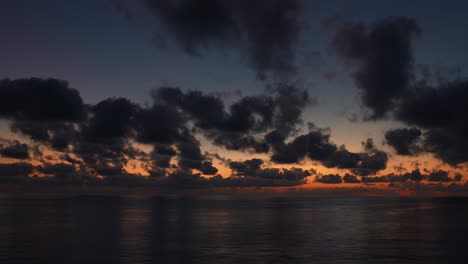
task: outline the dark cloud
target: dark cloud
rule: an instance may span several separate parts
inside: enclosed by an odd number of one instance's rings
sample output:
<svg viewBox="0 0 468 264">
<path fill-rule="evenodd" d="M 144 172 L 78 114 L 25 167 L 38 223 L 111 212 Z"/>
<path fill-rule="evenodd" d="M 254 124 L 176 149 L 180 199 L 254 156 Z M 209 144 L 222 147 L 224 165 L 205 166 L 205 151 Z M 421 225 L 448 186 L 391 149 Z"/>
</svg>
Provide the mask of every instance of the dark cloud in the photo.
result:
<svg viewBox="0 0 468 264">
<path fill-rule="evenodd" d="M 69 179 L 73 178 L 77 179 L 79 178 L 78 173 L 74 165 L 65 163 L 54 163 L 56 164 L 49 163 L 45 163 L 45 164 L 35 167 L 37 172 L 53 176 L 57 178 L 58 179 Z"/>
<path fill-rule="evenodd" d="M 260 167 L 264 164 L 263 160 L 254 158 L 255 159 L 246 160 L 241 162 L 239 161 L 234 161 L 229 163 L 229 166 L 232 170 L 234 176 L 249 177 L 256 177 L 265 179 L 278 180 L 303 181 L 305 180 L 305 178 L 311 175 L 309 171 L 297 168 L 286 169 L 270 168 L 264 168 Z"/>
<path fill-rule="evenodd" d="M 223 178 L 219 175 L 209 179 L 209 185 L 217 187 L 275 187 L 296 186 L 304 184 L 306 180 L 294 180 L 276 179 L 256 177 L 233 177 Z"/>
<path fill-rule="evenodd" d="M 418 140 L 422 133 L 420 129 L 416 128 L 401 128 L 397 129 L 391 129 L 385 133 L 385 137 L 386 143 L 394 148 L 399 155 L 412 155 L 416 154 L 420 151 L 420 147 L 416 144 Z"/>
<path fill-rule="evenodd" d="M 19 141 L 15 140 L 10 144 L 5 146 L 2 144 L 0 144 L 0 155 L 4 157 L 18 159 L 27 159 L 30 157 L 29 152 L 29 148 L 27 144 L 20 143 Z"/>
<path fill-rule="evenodd" d="M 202 163 L 205 159 L 204 155 L 201 153 L 199 141 L 194 137 L 190 135 L 186 135 L 184 140 L 180 141 L 177 145 L 178 152 L 179 156 L 179 166 L 183 169 L 201 169 Z"/>
<path fill-rule="evenodd" d="M 275 180 L 282 180 L 299 181 L 303 181 L 305 184 L 305 178 L 311 175 L 309 171 L 298 168 L 285 169 L 271 168 L 265 168 L 258 171 L 256 176 L 261 178 Z"/>
<path fill-rule="evenodd" d="M 385 152 L 375 149 L 372 139 L 370 139 L 363 143 L 366 152 L 358 153 L 349 152 L 343 145 L 339 147 L 330 141 L 330 136 L 329 131 L 315 127 L 311 127 L 311 131 L 307 134 L 298 136 L 288 143 L 278 143 L 274 148 L 274 152 L 271 158 L 273 162 L 280 163 L 297 163 L 307 157 L 314 161 L 320 162 L 327 167 L 351 170 L 353 173 L 364 176 L 374 174 L 379 171 L 385 169 L 388 161 L 388 156 Z"/>
<path fill-rule="evenodd" d="M 218 170 L 216 167 L 214 167 L 211 161 L 203 161 L 201 165 L 199 170 L 204 174 L 207 175 L 213 175 L 217 174 Z"/>
<path fill-rule="evenodd" d="M 76 138 L 77 134 L 74 123 L 67 122 L 53 121 L 46 122 L 36 121 L 14 121 L 11 126 L 11 130 L 16 133 L 20 133 L 27 136 L 33 140 L 39 142 L 46 144 L 57 150 L 65 150 L 72 142 Z"/>
<path fill-rule="evenodd" d="M 234 161 L 229 163 L 229 167 L 233 170 L 234 174 L 240 176 L 253 176 L 257 174 L 264 162 L 260 159 L 255 158 L 253 159 L 247 160 L 242 162 L 236 161 Z"/>
<path fill-rule="evenodd" d="M 255 159 L 239 162 L 229 162 L 229 166 L 233 171 L 232 177 L 222 184 L 220 179 L 210 181 L 198 174 L 193 174 L 191 170 L 196 170 L 205 175 L 216 175 L 219 170 L 212 165 L 212 156 L 203 154 L 198 137 L 203 135 L 213 144 L 233 150 L 270 154 L 272 162 L 281 163 L 297 163 L 309 158 L 331 168 L 347 169 L 354 174 L 362 176 L 372 175 L 386 167 L 387 159 L 386 153 L 376 149 L 371 138 L 363 143 L 364 152 L 352 153 L 343 146 L 337 147 L 330 139 L 330 132 L 326 129 L 321 129 L 310 123 L 309 132 L 303 135 L 297 135 L 302 121 L 302 112 L 305 107 L 313 103 L 307 92 L 294 86 L 279 83 L 268 86 L 265 94 L 241 97 L 227 107 L 219 97 L 195 91 L 183 91 L 179 88 L 162 87 L 153 91 L 151 95 L 152 103 L 146 106 L 140 106 L 124 98 L 110 98 L 83 108 L 84 113 L 82 119 L 24 119 L 12 115 L 12 131 L 26 135 L 41 146 L 34 151 L 35 158 L 44 163 L 35 169 L 39 174 L 54 175 L 63 182 L 96 181 L 96 176 L 104 177 L 101 183 L 110 184 L 156 184 L 183 185 L 188 182 L 203 186 L 217 184 L 225 185 L 228 181 L 236 185 L 261 184 L 275 186 L 279 184 L 296 185 L 305 182 L 306 178 L 311 175 L 310 171 L 295 168 L 289 169 L 265 168 L 263 160 Z M 132 176 L 126 169 L 130 161 L 140 162 L 142 167 L 150 174 L 152 180 L 147 183 L 140 178 L 132 181 L 128 178 Z M 152 151 L 147 153 L 135 147 L 134 142 L 148 145 L 153 147 Z M 41 152 L 49 147 L 59 154 L 43 156 Z M 54 164 L 57 158 L 53 155 L 59 155 L 65 163 Z M 172 174 L 174 178 L 164 183 Z M 247 180 L 243 178 L 258 178 L 255 180 Z"/>
<path fill-rule="evenodd" d="M 172 144 L 182 138 L 182 131 L 186 130 L 186 120 L 178 110 L 174 107 L 169 105 L 154 104 L 151 108 L 145 109 L 141 109 L 136 115 L 135 119 L 137 135 L 136 139 L 140 142 L 151 144 L 157 143 Z"/>
<path fill-rule="evenodd" d="M 100 142 L 108 140 L 112 140 L 118 138 L 122 138 L 128 135 L 133 127 L 132 123 L 136 113 L 140 109 L 137 105 L 124 98 L 110 98 L 100 102 L 94 106 L 91 107 L 91 117 L 87 124 L 82 127 L 82 136 L 88 141 Z"/>
<path fill-rule="evenodd" d="M 449 177 L 449 172 L 441 170 L 437 170 L 430 173 L 427 178 L 429 182 L 447 182 L 452 181 L 452 178 Z"/>
<path fill-rule="evenodd" d="M 362 182 L 357 178 L 357 176 L 350 174 L 346 173 L 343 177 L 344 184 L 345 183 L 358 183 Z"/>
<path fill-rule="evenodd" d="M 175 106 L 182 111 L 190 116 L 196 123 L 196 127 L 206 130 L 214 130 L 233 133 L 262 132 L 269 128 L 280 128 L 288 130 L 292 130 L 301 120 L 301 115 L 303 110 L 311 101 L 308 92 L 291 85 L 279 83 L 274 85 L 269 86 L 267 90 L 270 95 L 244 96 L 230 105 L 227 112 L 223 101 L 218 97 L 211 95 L 204 94 L 198 91 L 189 91 L 185 93 L 178 88 L 168 87 L 161 87 L 153 92 L 153 98 L 158 102 L 163 102 L 169 105 Z"/>
<path fill-rule="evenodd" d="M 271 95 L 244 96 L 227 107 L 221 99 L 212 95 L 204 94 L 198 91 L 183 92 L 180 88 L 162 87 L 153 91 L 152 95 L 156 103 L 160 103 L 165 107 L 175 107 L 174 111 L 179 115 L 181 119 L 186 118 L 194 121 L 195 128 L 199 129 L 218 146 L 222 146 L 230 150 L 247 151 L 259 153 L 265 153 L 269 151 L 269 143 L 275 144 L 275 142 L 265 142 L 261 134 L 273 130 L 285 137 L 292 133 L 301 122 L 302 110 L 312 102 L 307 91 L 288 84 L 276 84 L 268 87 L 268 91 Z M 283 138 L 278 140 L 282 142 Z"/>
<path fill-rule="evenodd" d="M 336 174 L 337 175 L 331 174 L 326 175 L 316 176 L 315 181 L 317 182 L 329 184 L 338 184 L 343 182 L 343 180 L 341 176 Z"/>
<path fill-rule="evenodd" d="M 411 46 L 411 42 L 415 36 L 421 34 L 422 30 L 414 19 L 406 17 L 390 17 L 376 22 L 370 27 L 364 24 L 358 23 L 349 23 L 338 26 L 332 41 L 332 45 L 338 55 L 348 63 L 355 63 L 358 65 L 353 77 L 357 86 L 362 91 L 362 103 L 371 110 L 369 118 L 374 119 L 378 119 L 384 117 L 393 106 L 396 100 L 404 96 L 413 77 L 413 62 Z"/>
<path fill-rule="evenodd" d="M 19 133 L 20 133 L 29 137 L 34 140 L 39 141 L 46 141 L 50 140 L 48 125 L 41 122 L 27 121 L 14 121 L 11 127 L 12 132 Z"/>
<path fill-rule="evenodd" d="M 351 168 L 351 171 L 356 174 L 359 175 L 365 176 L 374 174 L 379 171 L 386 169 L 386 167 L 388 160 L 388 156 L 385 152 L 381 151 L 375 151 L 374 153 L 368 154 L 369 153 L 360 154 L 360 160 L 358 164 L 355 168 Z"/>
<path fill-rule="evenodd" d="M 337 146 L 330 142 L 330 134 L 321 129 L 317 128 L 307 134 L 296 137 L 294 140 L 288 143 L 279 144 L 275 147 L 275 151 L 271 158 L 273 162 L 280 163 L 296 163 L 308 156 L 313 160 L 320 161 L 326 161 L 331 155 L 337 151 Z"/>
<path fill-rule="evenodd" d="M 414 125 L 420 127 L 423 131 L 422 147 L 426 151 L 434 154 L 438 158 L 452 165 L 463 163 L 468 161 L 468 126 L 466 122 L 466 117 L 468 114 L 468 105 L 465 103 L 468 98 L 468 81 L 464 80 L 457 80 L 446 83 L 441 86 L 434 87 L 426 83 L 421 83 L 415 86 L 413 93 L 409 96 L 405 98 L 396 110 L 396 118 L 410 125 Z"/>
<path fill-rule="evenodd" d="M 229 150 L 246 151 L 256 153 L 267 153 L 270 148 L 268 144 L 261 139 L 255 137 L 251 135 L 246 135 L 242 133 L 234 132 L 225 132 L 221 133 L 213 133 L 208 136 L 212 138 L 215 145 L 222 146 Z"/>
<path fill-rule="evenodd" d="M 426 174 L 423 174 L 417 169 L 411 172 L 407 173 L 397 174 L 392 173 L 390 174 L 380 176 L 368 177 L 362 177 L 362 182 L 366 183 L 385 182 L 395 183 L 402 182 L 420 182 L 424 180 L 431 182 L 452 182 L 461 180 L 460 174 L 455 174 L 454 177 L 450 177 L 450 172 L 443 170 L 437 170 L 430 172 Z"/>
<path fill-rule="evenodd" d="M 361 142 L 361 144 L 363 148 L 366 152 L 371 153 L 375 151 L 376 149 L 375 144 L 374 146 L 374 142 L 372 138 L 369 138 L 365 140 L 366 141 Z"/>
<path fill-rule="evenodd" d="M 412 128 L 394 129 L 386 133 L 386 140 L 400 155 L 414 155 L 420 152 L 434 153 L 435 157 L 451 165 L 457 165 L 468 161 L 468 126 L 465 121 L 468 111 L 466 100 L 468 100 L 468 81 L 460 77 L 460 69 L 438 70 L 433 74 L 428 66 L 422 67 L 422 76 L 416 76 L 413 65 L 411 43 L 413 38 L 421 33 L 421 29 L 413 19 L 405 17 L 393 17 L 377 21 L 371 27 L 358 23 L 344 24 L 338 27 L 333 39 L 332 44 L 339 56 L 348 62 L 358 64 L 353 76 L 357 85 L 362 90 L 362 103 L 372 111 L 370 118 L 379 119 L 387 116 L 390 112 L 393 118 L 406 124 Z"/>
<path fill-rule="evenodd" d="M 25 178 L 34 171 L 34 166 L 29 163 L 25 162 L 17 162 L 19 163 L 14 163 L 0 164 L 0 179 L 4 177 L 8 178 L 12 178 L 19 177 Z"/>
<path fill-rule="evenodd" d="M 386 176 L 375 176 L 371 177 L 362 177 L 361 179 L 363 183 L 385 183 L 389 182 L 388 177 Z"/>
<path fill-rule="evenodd" d="M 0 80 L 0 116 L 11 119 L 33 121 L 79 121 L 85 119 L 85 108 L 78 91 L 69 87 L 66 81 L 54 79 L 46 79 L 33 78 L 29 79 L 18 79 L 14 80 L 6 79 Z"/>
<path fill-rule="evenodd" d="M 291 76 L 296 70 L 294 49 L 299 37 L 301 29 L 300 17 L 302 9 L 300 1 L 296 0 L 287 1 L 277 0 L 230 1 L 220 0 L 144 0 L 149 9 L 159 20 L 166 32 L 174 38 L 177 43 L 181 45 L 184 50 L 193 55 L 200 55 L 212 49 L 224 49 L 228 47 L 235 48 L 246 54 L 250 65 L 257 73 L 258 78 L 263 79 L 269 75 L 276 76 Z"/>
<path fill-rule="evenodd" d="M 420 171 L 418 170 L 420 169 L 416 169 L 414 170 L 410 173 L 406 173 L 405 176 L 408 179 L 412 181 L 420 181 L 424 179 L 425 177 L 426 176 L 422 175 Z"/>
<path fill-rule="evenodd" d="M 59 150 L 67 149 L 75 133 L 75 129 L 74 124 L 85 121 L 87 114 L 87 108 L 84 104 L 77 90 L 69 87 L 68 82 L 55 79 L 49 79 L 31 78 L 29 79 L 18 79 L 14 80 L 6 79 L 0 81 L 0 117 L 12 120 L 11 126 L 11 130 L 16 133 L 20 133 L 27 136 L 33 140 L 47 144 L 53 148 Z"/>
<path fill-rule="evenodd" d="M 168 168 L 170 167 L 170 163 L 173 157 L 175 157 L 177 154 L 176 150 L 171 146 L 163 145 L 156 145 L 153 150 L 151 154 L 151 159 L 152 157 L 154 165 L 158 168 Z"/>
</svg>

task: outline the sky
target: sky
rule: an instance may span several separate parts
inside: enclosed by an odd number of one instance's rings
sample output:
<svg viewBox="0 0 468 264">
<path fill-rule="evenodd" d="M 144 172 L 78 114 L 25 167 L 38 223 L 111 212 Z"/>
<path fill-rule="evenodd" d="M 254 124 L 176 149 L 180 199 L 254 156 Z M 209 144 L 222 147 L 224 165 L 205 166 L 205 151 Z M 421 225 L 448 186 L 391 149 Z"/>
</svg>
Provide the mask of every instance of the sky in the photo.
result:
<svg viewBox="0 0 468 264">
<path fill-rule="evenodd" d="M 468 4 L 463 1 L 352 1 L 258 0 L 250 1 L 200 0 L 107 0 L 59 1 L 7 0 L 1 2 L 0 33 L 3 37 L 0 51 L 0 182 L 23 184 L 48 183 L 170 186 L 175 188 L 214 187 L 314 186 L 324 184 L 336 186 L 345 182 L 357 185 L 411 183 L 464 185 L 468 177 L 465 172 L 468 159 L 468 128 L 466 124 L 468 91 L 467 71 L 468 53 L 467 17 L 463 13 Z"/>
</svg>

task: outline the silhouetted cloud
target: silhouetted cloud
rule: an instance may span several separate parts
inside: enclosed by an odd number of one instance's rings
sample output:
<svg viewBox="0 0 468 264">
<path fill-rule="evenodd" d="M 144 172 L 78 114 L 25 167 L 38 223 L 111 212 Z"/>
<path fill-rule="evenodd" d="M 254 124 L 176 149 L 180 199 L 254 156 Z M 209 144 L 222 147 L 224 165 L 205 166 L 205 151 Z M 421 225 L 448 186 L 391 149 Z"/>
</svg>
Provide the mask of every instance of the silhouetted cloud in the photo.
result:
<svg viewBox="0 0 468 264">
<path fill-rule="evenodd" d="M 408 124 L 417 126 L 424 130 L 422 144 L 423 149 L 428 152 L 434 153 L 436 157 L 450 164 L 454 165 L 468 161 L 468 127 L 465 121 L 468 110 L 465 101 L 468 100 L 468 81 L 464 80 L 455 80 L 436 87 L 423 83 L 416 85 L 412 94 L 404 99 L 399 108 L 396 109 L 396 118 Z"/>
<path fill-rule="evenodd" d="M 92 105 L 84 106 L 78 95 L 63 82 L 50 79 L 33 79 L 32 83 L 21 79 L 21 81 L 7 81 L 15 84 L 22 83 L 34 86 L 39 82 L 46 91 L 49 84 L 67 95 L 78 96 L 80 115 L 34 116 L 31 110 L 3 111 L 1 116 L 11 121 L 11 131 L 27 136 L 33 141 L 33 148 L 19 141 L 1 140 L 0 154 L 6 158 L 27 159 L 32 155 L 42 164 L 35 167 L 28 163 L 2 164 L 3 174 L 13 181 L 28 180 L 34 183 L 78 183 L 135 186 L 143 185 L 156 186 L 186 187 L 192 184 L 196 187 L 237 186 L 293 186 L 305 183 L 312 171 L 295 168 L 270 168 L 261 158 L 242 161 L 227 161 L 221 157 L 202 152 L 199 136 L 204 136 L 211 143 L 226 149 L 267 154 L 273 163 L 297 163 L 309 159 L 330 168 L 344 169 L 350 171 L 343 177 L 336 175 L 318 175 L 316 181 L 327 183 L 392 182 L 419 181 L 424 180 L 441 182 L 460 180 L 460 176 L 450 177 L 440 171 L 425 174 L 415 171 L 410 173 L 385 175 L 378 178 L 370 177 L 385 169 L 388 161 L 388 156 L 384 151 L 377 149 L 372 138 L 362 142 L 363 152 L 351 152 L 344 146 L 338 146 L 330 140 L 330 131 L 308 123 L 309 132 L 299 135 L 303 109 L 313 103 L 307 92 L 290 85 L 280 84 L 269 86 L 265 94 L 241 97 L 227 106 L 221 98 L 197 91 L 183 91 L 179 88 L 161 87 L 151 93 L 152 104 L 140 106 L 124 98 L 109 98 Z M 429 146 L 442 146 L 435 131 L 460 133 L 465 127 L 464 123 L 442 123 L 442 118 L 430 121 L 417 119 L 417 112 L 402 103 L 398 117 L 402 119 L 406 110 L 413 114 L 407 120 L 422 129 L 421 144 L 423 150 L 441 154 L 440 149 Z M 417 134 L 418 128 L 387 131 L 387 143 L 393 146 L 412 145 L 416 139 L 406 140 L 407 134 Z M 215 158 L 225 162 L 233 172 L 232 177 L 224 178 L 217 175 L 218 170 L 212 163 Z M 129 173 L 126 168 L 132 160 L 140 162 L 150 177 Z M 153 149 L 146 152 L 135 147 L 134 143 L 145 144 Z M 441 96 L 459 89 L 464 86 L 451 86 Z M 39 175 L 54 176 L 45 178 L 28 178 L 33 172 Z M 40 152 L 49 148 L 58 154 L 46 155 Z M 449 116 L 452 109 L 443 110 L 444 105 L 437 105 Z M 421 102 L 411 96 L 404 100 L 415 100 L 415 105 Z M 433 93 L 433 88 L 429 88 L 423 93 Z M 464 111 L 460 100 L 458 111 Z M 2 88 L 6 91 L 11 88 L 7 85 Z M 359 181 L 357 176 L 365 176 Z"/>
<path fill-rule="evenodd" d="M 89 141 L 100 142 L 124 137 L 128 135 L 133 127 L 134 127 L 132 123 L 136 113 L 140 109 L 137 105 L 124 98 L 110 98 L 100 102 L 97 104 L 91 107 L 92 116 L 86 124 L 82 126 L 82 136 Z"/>
<path fill-rule="evenodd" d="M 417 169 L 409 173 L 397 174 L 392 173 L 385 175 L 370 177 L 362 177 L 362 182 L 368 183 L 383 182 L 388 182 L 392 183 L 397 182 L 420 182 L 424 180 L 431 182 L 451 182 L 460 180 L 458 174 L 455 174 L 454 177 L 450 177 L 450 172 L 443 170 L 435 170 L 426 174 L 423 174 Z"/>
<path fill-rule="evenodd" d="M 357 178 L 357 176 L 350 174 L 346 173 L 343 177 L 344 184 L 345 183 L 358 183 L 362 182 Z"/>
<path fill-rule="evenodd" d="M 27 179 L 28 175 L 32 173 L 35 167 L 31 164 L 26 162 L 17 162 L 19 163 L 0 164 L 0 181 L 5 183 L 6 182 L 16 182 Z"/>
<path fill-rule="evenodd" d="M 66 81 L 54 79 L 47 79 L 31 78 L 29 79 L 18 79 L 14 80 L 6 79 L 0 80 L 0 116 L 11 119 L 33 121 L 79 121 L 84 119 L 86 114 L 84 105 L 78 91 L 69 87 Z"/>
<path fill-rule="evenodd" d="M 211 161 L 203 161 L 199 169 L 203 174 L 208 175 L 213 175 L 217 174 L 218 170 L 216 167 L 214 167 Z"/>
<path fill-rule="evenodd" d="M 0 155 L 4 157 L 18 159 L 27 159 L 30 157 L 29 154 L 29 149 L 27 144 L 20 143 L 20 142 L 16 140 L 12 142 L 10 143 L 12 144 L 5 145 L 0 143 Z"/>
<path fill-rule="evenodd" d="M 327 167 L 351 170 L 353 173 L 364 176 L 374 174 L 379 171 L 385 169 L 388 161 L 388 155 L 384 152 L 375 148 L 371 139 L 363 143 L 366 152 L 358 153 L 349 152 L 343 145 L 339 147 L 330 141 L 330 135 L 328 131 L 323 129 L 311 126 L 311 131 L 307 134 L 298 136 L 288 143 L 281 142 L 275 145 L 273 154 L 271 158 L 273 162 L 280 163 L 296 163 L 307 157 L 314 161 L 318 161 Z"/>
<path fill-rule="evenodd" d="M 235 175 L 242 176 L 253 176 L 257 174 L 264 162 L 260 159 L 254 158 L 255 159 L 246 160 L 242 162 L 237 161 L 233 161 L 228 164 L 231 169 L 233 170 Z"/>
<path fill-rule="evenodd" d="M 162 168 L 168 168 L 170 167 L 170 163 L 173 157 L 175 157 L 177 154 L 176 150 L 171 146 L 165 145 L 155 145 L 151 154 L 151 157 L 155 166 L 155 167 Z"/>
<path fill-rule="evenodd" d="M 402 128 L 398 129 L 391 129 L 385 133 L 386 143 L 394 148 L 399 155 L 410 155 L 417 154 L 421 149 L 416 145 L 417 141 L 422 134 L 420 129 L 416 128 Z"/>
<path fill-rule="evenodd" d="M 301 117 L 303 109 L 312 102 L 306 90 L 299 89 L 294 86 L 285 84 L 276 84 L 267 88 L 272 95 L 245 96 L 232 103 L 229 107 L 225 107 L 224 102 L 218 97 L 211 95 L 204 94 L 198 91 L 189 91 L 184 93 L 181 89 L 172 87 L 161 87 L 153 91 L 152 95 L 155 101 L 166 107 L 174 107 L 180 119 L 187 118 L 194 121 L 195 127 L 200 130 L 217 145 L 231 150 L 248 151 L 259 153 L 267 153 L 270 148 L 269 144 L 273 144 L 277 142 L 267 142 L 262 137 L 262 133 L 274 130 L 283 135 L 279 142 L 291 134 L 302 121 Z"/>
<path fill-rule="evenodd" d="M 441 170 L 437 170 L 430 173 L 427 178 L 429 180 L 427 181 L 436 182 L 448 182 L 453 180 L 449 177 L 449 172 Z"/>
<path fill-rule="evenodd" d="M 229 166 L 233 171 L 233 175 L 243 177 L 257 177 L 266 179 L 279 180 L 304 181 L 306 177 L 311 175 L 309 171 L 297 168 L 286 169 L 270 168 L 264 168 L 260 167 L 264 164 L 263 160 L 254 158 L 255 159 L 246 160 L 241 162 L 239 161 L 230 161 Z"/>
<path fill-rule="evenodd" d="M 37 166 L 35 170 L 40 173 L 55 177 L 55 179 L 53 180 L 60 181 L 64 181 L 80 183 L 81 181 L 80 172 L 76 169 L 74 165 L 65 163 L 45 163 L 45 164 Z"/>
<path fill-rule="evenodd" d="M 412 127 L 387 131 L 386 136 L 387 143 L 396 149 L 397 153 L 401 155 L 413 155 L 419 152 L 426 152 L 433 153 L 435 157 L 451 165 L 457 165 L 468 161 L 468 129 L 465 121 L 468 110 L 465 102 L 468 98 L 468 80 L 459 77 L 459 70 L 448 71 L 449 78 L 439 71 L 433 74 L 425 67 L 419 80 L 414 72 L 411 44 L 413 38 L 421 33 L 421 28 L 414 19 L 403 17 L 392 17 L 377 21 L 370 27 L 361 23 L 352 23 L 339 25 L 333 37 L 332 44 L 338 55 L 346 61 L 357 65 L 357 69 L 353 75 L 357 86 L 362 92 L 362 103 L 372 111 L 370 118 L 375 120 L 390 116 Z M 454 71 L 456 76 L 451 77 Z"/>
<path fill-rule="evenodd" d="M 342 24 L 338 26 L 332 41 L 332 45 L 340 57 L 348 63 L 357 63 L 357 69 L 353 74 L 354 79 L 357 86 L 362 92 L 362 103 L 372 111 L 369 117 L 373 119 L 383 118 L 394 105 L 394 100 L 404 96 L 412 78 L 413 59 L 412 57 L 411 42 L 413 38 L 421 34 L 422 29 L 414 19 L 406 17 L 392 17 L 379 20 L 370 27 L 361 23 L 354 23 Z"/>
<path fill-rule="evenodd" d="M 359 180 L 358 176 L 352 174 L 346 173 L 342 176 L 338 174 L 326 174 L 324 175 L 320 174 L 315 177 L 315 181 L 317 182 L 329 184 L 348 183 L 392 183 L 415 182 L 459 182 L 462 178 L 461 174 L 455 173 L 452 178 L 449 171 L 441 170 L 435 170 L 426 174 L 423 174 L 417 169 L 411 172 L 398 174 L 392 173 L 384 175 L 372 176 L 362 176 Z"/>
<path fill-rule="evenodd" d="M 315 181 L 317 182 L 329 184 L 338 184 L 343 182 L 343 180 L 341 176 L 336 174 L 328 174 L 326 175 L 316 176 Z"/>
<path fill-rule="evenodd" d="M 264 79 L 269 75 L 276 76 L 291 76 L 296 70 L 294 49 L 301 30 L 300 15 L 302 10 L 300 1 L 296 0 L 287 1 L 277 0 L 230 1 L 222 0 L 186 0 L 182 1 L 168 0 L 145 0 L 147 7 L 160 21 L 165 31 L 188 53 L 194 55 L 199 55 L 209 50 L 230 47 L 235 48 L 246 54 L 251 67 L 256 71 L 258 78 Z"/>
<path fill-rule="evenodd" d="M 190 135 L 186 135 L 184 140 L 177 143 L 177 147 L 179 156 L 179 166 L 183 169 L 201 169 L 202 163 L 205 158 L 200 149 L 200 145 L 199 141 L 194 138 L 194 137 Z"/>
</svg>

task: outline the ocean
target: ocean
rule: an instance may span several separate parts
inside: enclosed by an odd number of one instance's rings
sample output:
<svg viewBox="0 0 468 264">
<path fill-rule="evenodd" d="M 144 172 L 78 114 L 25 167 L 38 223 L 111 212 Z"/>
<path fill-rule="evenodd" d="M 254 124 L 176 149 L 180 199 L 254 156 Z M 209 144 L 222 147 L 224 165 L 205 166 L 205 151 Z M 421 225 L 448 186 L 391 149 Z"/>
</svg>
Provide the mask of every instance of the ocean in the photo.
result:
<svg viewBox="0 0 468 264">
<path fill-rule="evenodd" d="M 0 200 L 0 263 L 43 263 L 47 264 L 64 263 L 86 264 L 91 263 L 217 263 L 329 263 L 468 263 L 468 198 L 357 197 L 351 198 L 283 197 L 264 196 L 254 197 L 206 196 L 194 197 L 175 196 L 135 197 L 107 196 L 35 196 L 1 195 Z"/>
</svg>

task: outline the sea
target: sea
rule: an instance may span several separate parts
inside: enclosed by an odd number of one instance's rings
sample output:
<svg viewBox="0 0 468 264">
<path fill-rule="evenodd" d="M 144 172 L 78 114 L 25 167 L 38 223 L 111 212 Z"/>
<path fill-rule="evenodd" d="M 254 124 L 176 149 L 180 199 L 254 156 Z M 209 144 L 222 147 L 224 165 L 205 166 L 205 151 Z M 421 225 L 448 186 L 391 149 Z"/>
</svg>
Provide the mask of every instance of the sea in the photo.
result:
<svg viewBox="0 0 468 264">
<path fill-rule="evenodd" d="M 44 264 L 67 263 L 85 264 L 126 263 L 197 263 L 216 264 L 239 263 L 402 263 L 468 263 L 468 198 L 365 197 L 351 197 L 347 198 L 267 196 L 250 197 L 228 196 L 168 196 L 138 197 L 85 195 L 81 196 L 32 196 L 0 194 L 0 263 L 39 263 Z"/>
</svg>

